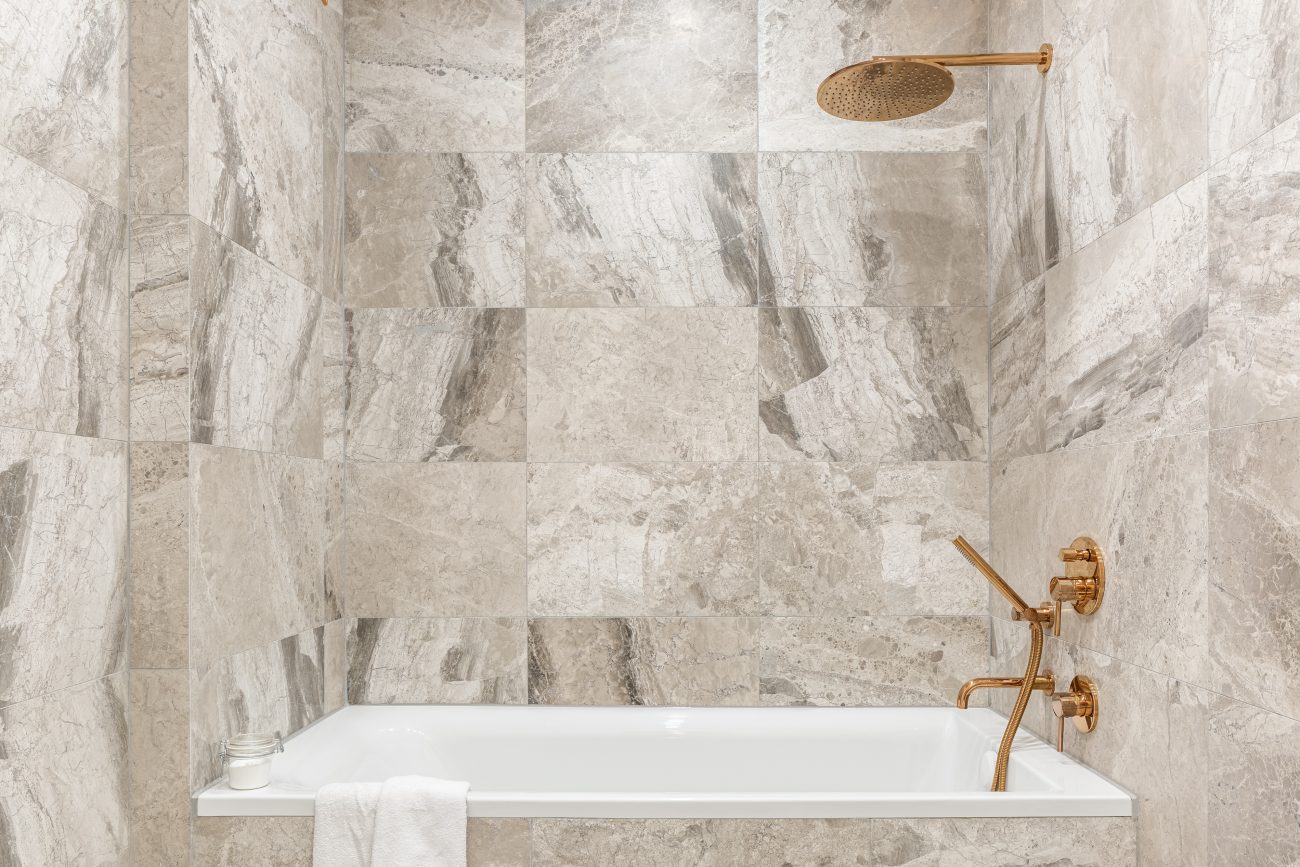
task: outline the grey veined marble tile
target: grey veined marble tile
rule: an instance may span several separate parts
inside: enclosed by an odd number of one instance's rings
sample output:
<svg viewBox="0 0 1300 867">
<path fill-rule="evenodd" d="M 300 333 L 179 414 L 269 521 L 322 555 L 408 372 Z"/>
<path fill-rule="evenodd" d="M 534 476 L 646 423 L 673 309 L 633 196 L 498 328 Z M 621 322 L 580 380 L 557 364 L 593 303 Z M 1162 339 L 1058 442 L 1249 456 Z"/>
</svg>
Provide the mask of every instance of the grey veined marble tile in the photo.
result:
<svg viewBox="0 0 1300 867">
<path fill-rule="evenodd" d="M 1205 244 L 1207 219 L 1206 182 L 1203 175 L 1062 262 L 1046 274 L 1047 443 L 1048 449 L 1125 441 L 1143 437 L 1171 435 L 1206 429 L 1209 358 L 1206 336 L 1208 315 L 1208 268 Z"/>
<path fill-rule="evenodd" d="M 767 252 L 771 260 L 772 283 L 762 294 L 778 305 L 802 306 L 913 305 L 982 305 L 985 297 L 986 247 L 986 199 L 984 158 L 979 154 L 783 153 L 762 155 L 759 183 Z"/>
<path fill-rule="evenodd" d="M 535 618 L 528 621 L 528 695 L 530 704 L 692 706 L 756 705 L 758 697 L 758 621 L 750 618 L 691 617 L 687 618 Z"/>
<path fill-rule="evenodd" d="M 987 451 L 987 312 L 981 308 L 785 308 L 760 311 L 760 406 L 763 456 L 770 460 L 983 460 Z"/>
<path fill-rule="evenodd" d="M 188 80 L 188 0 L 128 0 L 130 11 L 130 213 L 135 214 L 188 214 L 187 166 Z"/>
<path fill-rule="evenodd" d="M 0 862 L 9 867 L 45 867 L 49 865 L 101 865 L 135 863 L 127 861 L 127 703 L 125 674 L 117 674 L 33 700 L 0 709 L 0 755 L 5 756 L 5 770 L 0 776 Z"/>
<path fill-rule="evenodd" d="M 524 312 L 519 309 L 353 309 L 348 312 L 350 337 L 347 406 L 347 450 L 349 459 L 403 462 L 468 461 L 516 461 L 524 459 L 526 397 Z"/>
<path fill-rule="evenodd" d="M 398 152 L 523 150 L 524 140 L 524 0 L 478 0 L 456 3 L 430 3 L 425 0 L 347 0 L 346 26 L 348 151 Z"/>
<path fill-rule="evenodd" d="M 1294 51 L 1294 36 L 1300 29 L 1300 6 L 1291 0 L 1208 0 L 1210 24 L 1209 59 L 1209 144 L 1212 163 L 1218 161 L 1300 110 L 1300 55 Z"/>
<path fill-rule="evenodd" d="M 726 151 L 753 148 L 756 135 L 755 0 L 594 0 L 576 4 L 565 0 L 527 0 L 527 145 L 533 152 L 606 151 Z"/>
<path fill-rule="evenodd" d="M 1300 677 L 1300 623 L 1292 616 L 1290 602 L 1300 578 L 1300 437 L 1300 422 L 1293 420 L 1212 432 L 1210 454 L 1211 494 L 1210 649 L 1213 688 L 1236 698 L 1300 719 L 1300 695 L 1294 686 Z"/>
<path fill-rule="evenodd" d="M 6 251 L 0 278 L 0 423 L 65 433 L 125 439 L 127 431 L 127 284 L 128 276 L 127 223 L 121 212 L 23 158 L 0 149 L 0 248 Z M 5 19 L 25 17 L 12 9 Z"/>
<path fill-rule="evenodd" d="M 131 219 L 130 353 L 130 437 L 136 441 L 190 441 L 190 261 L 192 249 L 190 219 L 176 216 L 145 216 Z"/>
<path fill-rule="evenodd" d="M 189 443 L 141 442 L 130 445 L 130 663 L 136 669 L 185 668 L 188 660 L 188 535 L 190 515 L 189 492 Z"/>
<path fill-rule="evenodd" d="M 1045 408 L 1046 364 L 1045 279 L 1039 278 L 992 304 L 990 310 L 990 452 L 994 461 L 1041 453 L 1045 450 L 1046 424 Z"/>
<path fill-rule="evenodd" d="M 163 670 L 131 670 L 129 687 L 130 729 L 129 782 L 131 864 L 135 867 L 172 867 L 188 863 L 191 799 L 188 779 L 189 709 L 189 672 L 184 668 Z"/>
<path fill-rule="evenodd" d="M 974 614 L 986 610 L 985 584 L 951 545 L 951 538 L 962 533 L 980 551 L 988 547 L 987 468 L 980 462 L 950 462 L 879 464 L 833 463 L 770 464 L 765 466 L 761 529 L 759 535 L 762 600 L 766 611 L 780 615 L 892 614 Z"/>
<path fill-rule="evenodd" d="M 270 0 L 252 5 L 236 0 L 190 2 L 189 119 L 188 143 L 190 214 L 306 285 L 318 288 L 322 277 L 324 197 L 324 110 L 322 17 L 335 14 L 313 0 Z"/>
<path fill-rule="evenodd" d="M 525 607 L 525 468 L 523 463 L 456 463 L 426 464 L 357 463 L 349 466 L 346 493 L 346 561 L 349 572 L 348 614 L 359 617 L 521 616 Z"/>
<path fill-rule="evenodd" d="M 520 155 L 459 153 L 413 154 L 352 153 L 347 156 L 346 290 L 349 307 L 522 307 L 524 302 L 524 253 L 523 164 Z"/>
<path fill-rule="evenodd" d="M 1210 865 L 1292 865 L 1300 863 L 1300 822 L 1297 818 L 1300 788 L 1300 722 L 1219 696 L 1214 702 L 1209 722 L 1209 826 L 1215 830 L 1209 836 Z"/>
<path fill-rule="evenodd" d="M 755 159 L 751 154 L 545 154 L 529 156 L 527 189 L 529 302 L 536 306 L 740 306 L 756 304 L 762 264 L 759 257 Z"/>
<path fill-rule="evenodd" d="M 1211 297 L 1209 318 L 1213 350 L 1213 372 L 1210 390 L 1210 418 L 1213 426 L 1222 427 L 1300 415 L 1300 353 L 1295 336 L 1300 325 L 1300 240 L 1294 228 L 1300 203 L 1300 179 L 1295 168 L 1300 155 L 1300 117 L 1293 117 L 1214 167 L 1210 174 L 1209 258 Z"/>
<path fill-rule="evenodd" d="M 315 457 L 323 454 L 321 385 L 323 361 L 321 297 L 313 290 L 293 280 L 242 247 L 217 234 L 197 220 L 191 220 L 194 248 L 191 278 L 192 296 L 190 349 L 192 366 L 191 427 L 193 442 Z"/>
<path fill-rule="evenodd" d="M 585 464 L 530 464 L 528 497 L 529 545 L 528 587 L 530 615 L 634 615 L 751 614 L 758 610 L 759 472 L 753 463 L 721 463 Z"/>
<path fill-rule="evenodd" d="M 127 590 L 128 458 L 125 443 L 0 428 L 0 707 L 120 671 L 125 660 L 127 633 Z"/>
<path fill-rule="evenodd" d="M 756 331 L 754 310 L 720 308 L 662 309 L 533 309 L 528 314 L 528 458 L 533 461 L 565 461 L 744 460 L 756 457 L 757 418 L 755 412 Z"/>
<path fill-rule="evenodd" d="M 898 0 L 762 0 L 760 13 L 760 146 L 765 150 L 937 151 L 982 151 L 985 143 L 987 74 L 981 69 L 956 70 L 956 92 L 942 107 L 917 117 L 893 123 L 863 123 L 843 120 L 824 113 L 816 103 L 816 90 L 826 76 L 845 65 L 865 61 L 878 54 L 979 52 L 985 50 L 987 35 L 987 6 L 979 0 L 952 0 L 939 5 Z"/>
<path fill-rule="evenodd" d="M 0 143 L 119 208 L 125 209 L 127 177 L 128 0 L 55 0 L 39 3 L 4 0 L 0 10 Z"/>
<path fill-rule="evenodd" d="M 351 704 L 429 703 L 446 704 L 486 703 L 493 704 L 517 704 L 526 702 L 526 622 L 521 618 L 378 619 L 362 618 L 355 621 L 348 637 L 348 699 Z"/>
</svg>

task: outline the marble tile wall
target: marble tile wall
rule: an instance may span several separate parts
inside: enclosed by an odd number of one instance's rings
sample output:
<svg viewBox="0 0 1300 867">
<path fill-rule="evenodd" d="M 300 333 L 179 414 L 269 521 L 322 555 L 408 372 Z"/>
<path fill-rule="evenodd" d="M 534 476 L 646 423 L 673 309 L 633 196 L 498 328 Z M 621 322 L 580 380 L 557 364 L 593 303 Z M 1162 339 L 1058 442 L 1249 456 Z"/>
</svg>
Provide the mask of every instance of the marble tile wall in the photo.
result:
<svg viewBox="0 0 1300 867">
<path fill-rule="evenodd" d="M 988 360 L 984 72 L 973 71 L 944 112 L 890 131 L 828 120 L 814 106 L 815 83 L 839 62 L 890 48 L 982 49 L 988 22 L 984 0 L 958 0 L 938 16 L 930 2 L 670 0 L 492 0 L 470 4 L 352 0 L 347 4 L 346 457 L 343 544 L 348 596 L 348 700 L 360 703 L 423 701 L 594 704 L 873 704 L 942 702 L 983 658 L 988 638 L 983 589 L 947 545 L 958 531 L 987 545 Z"/>
<path fill-rule="evenodd" d="M 1293 537 L 1297 523 L 1296 391 L 1300 370 L 1291 335 L 1297 321 L 1296 162 L 1300 81 L 1292 53 L 1277 49 L 1296 31 L 1300 5 L 1266 0 L 1162 0 L 1142 4 L 1056 0 L 992 0 L 990 13 L 992 40 L 1056 42 L 1056 68 L 1031 86 L 994 80 L 989 107 L 991 387 L 990 391 L 991 559 L 1028 599 L 1041 598 L 1055 567 L 1055 549 L 1086 532 L 1107 551 L 1109 583 L 1102 609 L 1086 620 L 1067 612 L 1062 639 L 1049 641 L 1045 659 L 1061 683 L 1076 672 L 1091 675 L 1100 686 L 1103 716 L 1095 734 L 1067 736 L 1067 749 L 1138 795 L 1137 863 L 1213 866 L 1294 863 L 1300 850 L 1293 741 L 1300 716 L 1294 689 L 1300 640 L 1280 595 L 1300 578 Z M 1003 674 L 1022 666 L 1026 639 L 993 600 L 994 666 Z M 1026 720 L 1045 736 L 1053 723 L 1045 700 L 1034 698 Z"/>
</svg>

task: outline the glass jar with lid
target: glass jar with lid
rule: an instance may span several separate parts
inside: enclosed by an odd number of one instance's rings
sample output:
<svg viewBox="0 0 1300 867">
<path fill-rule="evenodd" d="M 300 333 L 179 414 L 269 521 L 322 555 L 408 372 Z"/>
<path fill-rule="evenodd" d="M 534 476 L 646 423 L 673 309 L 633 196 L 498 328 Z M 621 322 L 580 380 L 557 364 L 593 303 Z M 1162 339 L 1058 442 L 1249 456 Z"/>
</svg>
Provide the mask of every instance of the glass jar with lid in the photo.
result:
<svg viewBox="0 0 1300 867">
<path fill-rule="evenodd" d="M 280 732 L 271 733 L 241 733 L 222 741 L 220 756 L 224 762 L 229 788 L 244 790 L 262 788 L 270 783 L 272 756 L 283 751 Z"/>
</svg>

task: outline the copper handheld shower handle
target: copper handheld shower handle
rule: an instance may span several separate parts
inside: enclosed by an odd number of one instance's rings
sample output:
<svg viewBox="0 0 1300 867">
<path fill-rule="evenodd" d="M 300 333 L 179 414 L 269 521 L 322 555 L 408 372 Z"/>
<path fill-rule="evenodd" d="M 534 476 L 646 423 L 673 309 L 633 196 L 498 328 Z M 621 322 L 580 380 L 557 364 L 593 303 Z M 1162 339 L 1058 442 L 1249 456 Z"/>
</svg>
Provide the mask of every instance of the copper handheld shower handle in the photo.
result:
<svg viewBox="0 0 1300 867">
<path fill-rule="evenodd" d="M 953 539 L 953 543 L 972 565 L 991 583 L 1013 608 L 1018 613 L 1023 616 L 1029 611 L 1029 606 L 962 536 L 959 535 Z"/>
</svg>

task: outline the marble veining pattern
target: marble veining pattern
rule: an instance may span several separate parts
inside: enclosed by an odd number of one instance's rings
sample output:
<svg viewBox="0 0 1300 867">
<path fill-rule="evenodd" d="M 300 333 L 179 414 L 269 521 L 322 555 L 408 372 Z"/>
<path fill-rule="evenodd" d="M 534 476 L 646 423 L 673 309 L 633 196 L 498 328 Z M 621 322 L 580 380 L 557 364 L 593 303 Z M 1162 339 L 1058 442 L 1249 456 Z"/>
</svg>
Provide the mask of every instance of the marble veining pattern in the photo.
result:
<svg viewBox="0 0 1300 867">
<path fill-rule="evenodd" d="M 1300 721 L 1220 697 L 1213 701 L 1209 723 L 1209 818 L 1209 864 L 1226 865 L 1300 864 L 1300 765 Z"/>
<path fill-rule="evenodd" d="M 345 277 L 348 305 L 352 307 L 522 307 L 524 303 L 524 168 L 520 155 L 465 153 L 409 154 L 352 153 L 346 159 L 347 187 Z"/>
<path fill-rule="evenodd" d="M 526 626 L 523 618 L 397 619 L 358 618 L 348 633 L 348 701 L 353 704 L 427 703 L 442 704 L 480 703 L 497 704 L 519 704 L 527 701 Z"/>
<path fill-rule="evenodd" d="M 184 443 L 140 442 L 130 444 L 130 666 L 139 669 L 185 668 L 188 660 L 188 534 L 190 517 L 189 466 L 189 445 Z"/>
<path fill-rule="evenodd" d="M 989 302 L 994 302 L 1039 277 L 1060 258 L 1055 199 L 1049 196 L 1047 187 L 1050 156 L 1047 149 L 1045 106 L 1041 100 L 1016 118 L 1002 122 L 991 131 L 988 159 Z M 990 108 L 991 119 L 997 117 L 996 105 Z"/>
<path fill-rule="evenodd" d="M 1209 0 L 1209 145 L 1212 162 L 1216 162 L 1300 111 L 1300 55 L 1293 50 L 1293 37 L 1300 29 L 1300 6 L 1290 0 Z"/>
<path fill-rule="evenodd" d="M 1046 451 L 1046 386 L 1047 382 L 1046 307 L 1045 279 L 1039 278 L 993 304 L 990 310 L 990 383 L 989 432 L 991 460 L 997 461 Z"/>
<path fill-rule="evenodd" d="M 347 457 L 359 461 L 427 462 L 448 461 L 520 461 L 525 455 L 525 350 L 524 311 L 516 309 L 457 310 L 355 309 L 349 311 L 349 362 L 347 389 Z"/>
<path fill-rule="evenodd" d="M 129 95 L 130 209 L 131 214 L 188 214 L 188 114 L 188 0 L 128 0 L 130 24 L 130 91 Z"/>
<path fill-rule="evenodd" d="M 533 464 L 529 468 L 528 505 L 528 590 L 530 615 L 670 615 L 755 613 L 758 605 L 759 479 L 755 466 L 745 463 Z"/>
<path fill-rule="evenodd" d="M 188 863 L 191 798 L 188 783 L 188 749 L 189 673 L 183 669 L 131 670 L 129 688 L 130 748 L 128 761 L 131 867 L 174 867 Z"/>
<path fill-rule="evenodd" d="M 756 162 L 753 154 L 543 154 L 530 156 L 528 163 L 528 269 L 529 303 L 535 306 L 747 306 L 757 301 L 764 260 L 758 246 L 758 223 Z"/>
<path fill-rule="evenodd" d="M 348 151 L 394 152 L 522 151 L 524 143 L 524 0 L 476 0 L 454 3 L 430 3 L 425 0 L 347 0 L 346 27 Z"/>
<path fill-rule="evenodd" d="M 192 250 L 190 221 L 186 217 L 148 216 L 131 219 L 130 260 L 130 432 L 132 441 L 188 441 L 190 437 L 190 258 Z"/>
<path fill-rule="evenodd" d="M 126 439 L 128 411 L 127 339 L 128 275 L 127 221 L 121 212 L 25 159 L 0 148 L 0 247 L 5 265 L 0 271 L 0 424 L 72 434 Z M 6 16 L 24 17 L 12 9 Z"/>
<path fill-rule="evenodd" d="M 976 308 L 786 308 L 760 311 L 760 405 L 763 456 L 770 460 L 983 460 L 986 453 L 987 419 L 987 311 Z"/>
<path fill-rule="evenodd" d="M 127 588 L 128 458 L 126 445 L 120 442 L 0 428 L 0 707 L 112 674 L 124 666 L 127 636 Z"/>
<path fill-rule="evenodd" d="M 526 29 L 527 59 L 527 138 L 529 151 L 730 151 L 756 146 L 756 2 L 745 0 L 528 0 Z"/>
<path fill-rule="evenodd" d="M 763 293 L 779 305 L 802 306 L 919 305 L 978 305 L 984 303 L 986 263 L 986 202 L 984 158 L 977 153 L 929 154 L 859 153 L 763 153 L 759 186 L 773 285 Z"/>
</svg>

